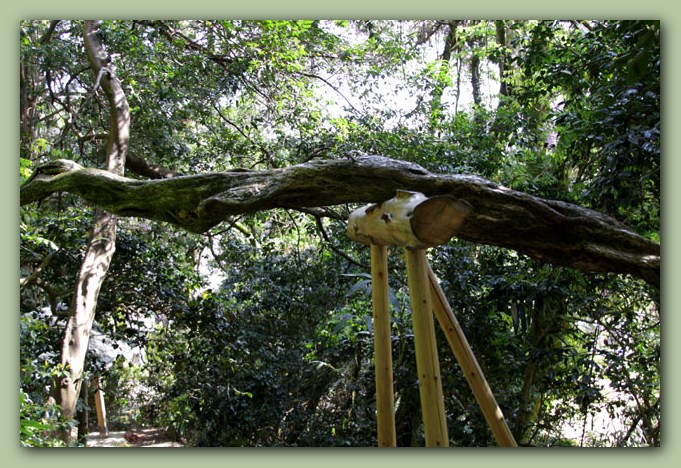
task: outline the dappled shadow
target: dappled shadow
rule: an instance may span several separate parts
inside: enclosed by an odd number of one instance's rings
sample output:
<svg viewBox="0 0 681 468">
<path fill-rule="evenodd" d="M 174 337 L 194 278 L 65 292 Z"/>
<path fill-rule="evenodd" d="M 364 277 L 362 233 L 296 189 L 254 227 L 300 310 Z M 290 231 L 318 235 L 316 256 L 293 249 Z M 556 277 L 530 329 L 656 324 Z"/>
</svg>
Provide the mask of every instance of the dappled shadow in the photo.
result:
<svg viewBox="0 0 681 468">
<path fill-rule="evenodd" d="M 108 432 L 105 436 L 97 432 L 93 432 L 88 435 L 86 447 L 183 447 L 183 445 L 168 438 L 166 433 L 163 429 L 151 428 L 147 428 L 133 431 L 120 431 Z"/>
</svg>

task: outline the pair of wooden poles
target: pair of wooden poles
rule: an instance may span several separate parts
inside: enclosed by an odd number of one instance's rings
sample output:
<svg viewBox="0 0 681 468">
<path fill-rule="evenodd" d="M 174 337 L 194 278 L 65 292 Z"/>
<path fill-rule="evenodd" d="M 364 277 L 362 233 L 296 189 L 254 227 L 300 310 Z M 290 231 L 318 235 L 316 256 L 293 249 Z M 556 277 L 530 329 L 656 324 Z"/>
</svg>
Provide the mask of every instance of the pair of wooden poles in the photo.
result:
<svg viewBox="0 0 681 468">
<path fill-rule="evenodd" d="M 442 244 L 450 239 L 460 227 L 470 210 L 468 203 L 448 197 L 426 197 L 421 193 L 401 191 L 394 198 L 377 205 L 361 208 L 352 213 L 348 222 L 348 233 L 352 239 L 371 245 L 372 292 L 378 439 L 379 447 L 395 447 L 396 443 L 388 285 L 388 245 L 404 246 L 411 302 L 413 327 L 420 397 L 425 434 L 426 447 L 448 447 L 448 436 L 433 314 L 437 318 L 497 442 L 501 447 L 515 447 L 516 443 L 478 363 L 426 257 L 427 248 Z"/>
</svg>

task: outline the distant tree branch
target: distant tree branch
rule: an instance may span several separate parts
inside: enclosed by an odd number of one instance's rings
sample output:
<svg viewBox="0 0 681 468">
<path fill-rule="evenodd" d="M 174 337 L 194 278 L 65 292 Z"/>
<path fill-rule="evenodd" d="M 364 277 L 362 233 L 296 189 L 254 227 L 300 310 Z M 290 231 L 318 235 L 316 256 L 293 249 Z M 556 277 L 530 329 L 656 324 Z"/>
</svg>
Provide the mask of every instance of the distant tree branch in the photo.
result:
<svg viewBox="0 0 681 468">
<path fill-rule="evenodd" d="M 352 257 L 344 252 L 336 246 L 330 238 L 326 230 L 323 225 L 322 220 L 322 216 L 317 214 L 313 214 L 316 224 L 318 231 L 327 244 L 331 250 L 340 256 L 344 258 L 350 263 L 363 268 L 363 269 L 368 270 L 368 266 L 362 264 Z"/>
<path fill-rule="evenodd" d="M 33 272 L 26 277 L 20 278 L 19 284 L 21 289 L 35 282 L 43 271 L 51 261 L 55 255 L 59 251 L 56 250 L 49 253 L 33 271 Z"/>
<path fill-rule="evenodd" d="M 355 112 L 362 115 L 366 113 L 356 108 L 350 100 L 335 86 L 331 82 L 325 78 L 319 75 L 313 73 L 301 72 L 297 72 L 299 75 L 319 80 L 326 84 L 328 86 L 342 98 L 343 98 L 352 109 Z"/>
<path fill-rule="evenodd" d="M 149 163 L 147 160 L 141 157 L 128 153 L 126 160 L 126 169 L 138 175 L 152 179 L 164 179 L 181 175 L 181 174 L 170 170 L 162 166 Z"/>
</svg>

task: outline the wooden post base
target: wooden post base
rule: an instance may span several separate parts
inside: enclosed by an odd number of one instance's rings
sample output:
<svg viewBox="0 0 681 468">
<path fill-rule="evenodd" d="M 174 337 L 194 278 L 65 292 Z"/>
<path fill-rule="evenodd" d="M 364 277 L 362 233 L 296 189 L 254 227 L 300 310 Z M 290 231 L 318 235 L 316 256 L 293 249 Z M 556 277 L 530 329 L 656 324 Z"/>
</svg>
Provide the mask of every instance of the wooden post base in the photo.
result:
<svg viewBox="0 0 681 468">
<path fill-rule="evenodd" d="M 432 269 L 428 266 L 428 271 L 431 295 L 432 296 L 435 315 L 468 382 L 474 396 L 499 446 L 504 447 L 518 447 L 499 407 L 474 354 L 446 298 Z"/>
<path fill-rule="evenodd" d="M 104 399 L 104 393 L 101 387 L 101 380 L 99 376 L 96 376 L 94 380 L 95 394 L 94 394 L 96 413 L 97 414 L 98 428 L 101 435 L 105 435 L 108 433 L 106 413 L 106 409 Z"/>
<path fill-rule="evenodd" d="M 395 431 L 387 272 L 387 245 L 403 246 L 405 250 L 410 295 L 420 397 L 427 447 L 448 447 L 448 436 L 440 370 L 434 326 L 433 311 L 437 317 L 490 427 L 500 446 L 517 446 L 471 349 L 427 261 L 425 249 L 445 243 L 459 230 L 472 210 L 466 201 L 441 196 L 429 197 L 417 192 L 398 191 L 395 197 L 384 202 L 355 210 L 348 219 L 347 234 L 354 240 L 371 245 L 372 271 L 372 294 L 374 322 L 378 429 L 379 446 L 395 446 Z"/>
</svg>

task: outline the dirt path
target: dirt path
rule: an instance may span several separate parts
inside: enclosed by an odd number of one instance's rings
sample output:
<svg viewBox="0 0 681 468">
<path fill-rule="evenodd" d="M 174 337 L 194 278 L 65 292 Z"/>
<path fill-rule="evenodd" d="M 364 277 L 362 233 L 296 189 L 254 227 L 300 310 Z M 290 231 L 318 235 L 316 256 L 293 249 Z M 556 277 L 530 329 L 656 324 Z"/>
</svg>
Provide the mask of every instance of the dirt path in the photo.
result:
<svg viewBox="0 0 681 468">
<path fill-rule="evenodd" d="M 163 429 L 147 428 L 133 431 L 127 431 L 109 432 L 104 436 L 98 432 L 93 432 L 88 435 L 87 443 L 87 447 L 184 447 L 180 443 L 169 440 L 166 435 Z"/>
</svg>

